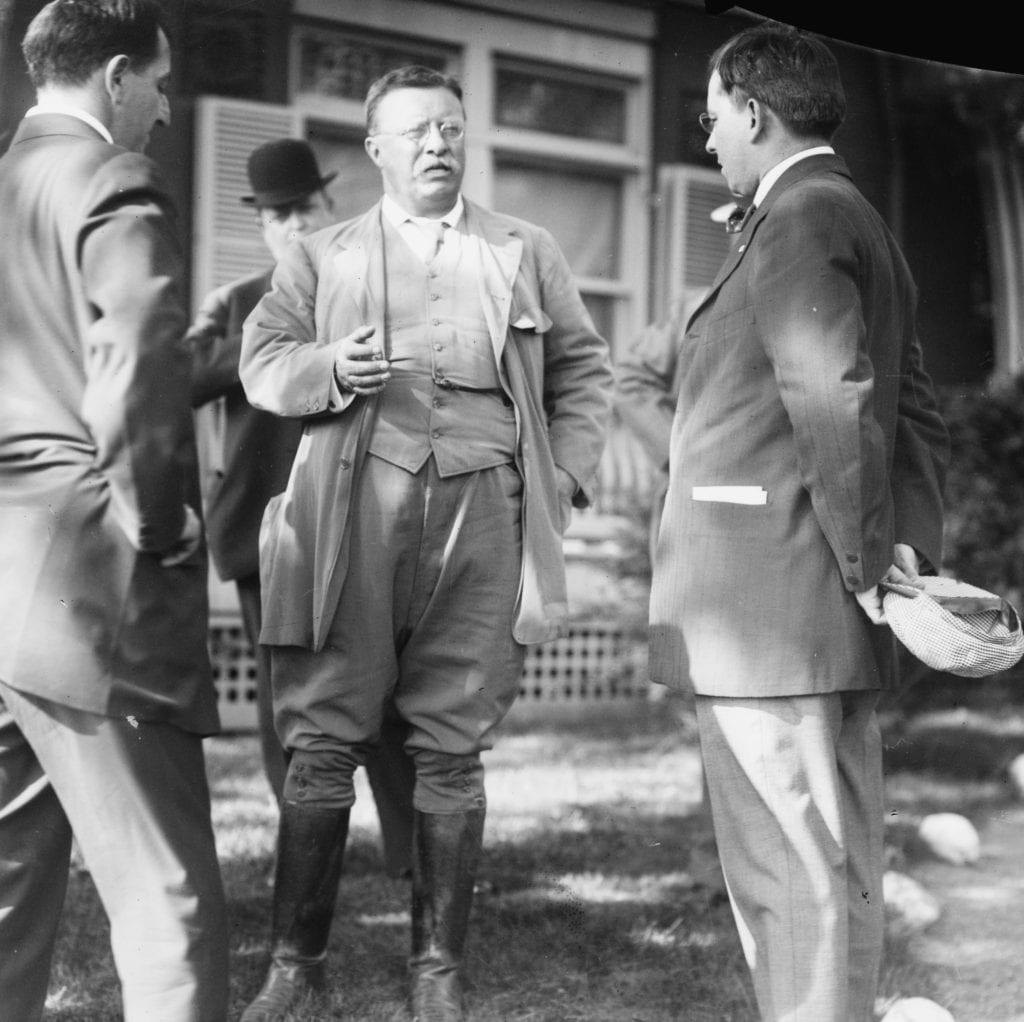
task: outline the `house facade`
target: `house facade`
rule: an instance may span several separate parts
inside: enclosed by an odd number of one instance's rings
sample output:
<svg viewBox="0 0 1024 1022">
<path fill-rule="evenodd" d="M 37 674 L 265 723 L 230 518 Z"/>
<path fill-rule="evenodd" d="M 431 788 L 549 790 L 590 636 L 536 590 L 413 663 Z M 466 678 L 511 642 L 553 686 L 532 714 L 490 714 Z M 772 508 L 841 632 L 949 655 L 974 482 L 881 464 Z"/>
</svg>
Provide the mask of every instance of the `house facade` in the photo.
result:
<svg viewBox="0 0 1024 1022">
<path fill-rule="evenodd" d="M 378 174 L 363 152 L 362 99 L 371 80 L 390 67 L 414 61 L 456 74 L 464 84 L 468 119 L 466 193 L 482 203 L 547 225 L 565 250 L 594 319 L 616 351 L 683 291 L 707 286 L 724 253 L 724 237 L 707 214 L 729 199 L 696 120 L 704 105 L 706 59 L 717 44 L 758 17 L 738 12 L 711 16 L 696 0 L 277 0 L 246 4 L 220 0 L 166 0 L 176 46 L 172 125 L 155 136 L 150 152 L 166 169 L 181 213 L 183 238 L 191 258 L 191 299 L 194 305 L 209 288 L 263 264 L 266 256 L 250 211 L 237 201 L 247 187 L 244 159 L 256 144 L 279 135 L 305 136 L 317 150 L 322 166 L 340 171 L 331 188 L 342 216 L 362 212 L 379 194 Z M 850 112 L 836 142 L 864 192 L 881 211 L 904 245 L 921 292 L 921 332 L 929 366 L 940 383 L 975 383 L 1018 366 L 1024 354 L 1020 149 L 1024 78 L 904 58 L 832 40 L 846 82 Z M 6 137 L 32 99 L 16 44 L 42 0 L 12 0 L 3 50 L 0 131 Z"/>
</svg>

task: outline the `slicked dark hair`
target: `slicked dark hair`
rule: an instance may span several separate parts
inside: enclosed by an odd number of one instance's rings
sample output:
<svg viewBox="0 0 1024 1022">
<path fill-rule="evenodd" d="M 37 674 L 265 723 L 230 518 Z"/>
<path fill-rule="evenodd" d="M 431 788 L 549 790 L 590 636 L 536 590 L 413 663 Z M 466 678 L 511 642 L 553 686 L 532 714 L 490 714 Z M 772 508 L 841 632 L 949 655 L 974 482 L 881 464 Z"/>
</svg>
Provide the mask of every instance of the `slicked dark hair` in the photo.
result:
<svg viewBox="0 0 1024 1022">
<path fill-rule="evenodd" d="M 454 94 L 461 104 L 464 100 L 460 83 L 453 77 L 421 65 L 407 65 L 392 70 L 377 78 L 369 87 L 364 105 L 367 131 L 371 133 L 378 105 L 383 97 L 390 92 L 401 88 L 445 89 Z"/>
<path fill-rule="evenodd" d="M 842 123 L 846 112 L 845 95 L 835 57 L 823 42 L 790 26 L 769 22 L 744 30 L 719 47 L 709 60 L 709 76 L 717 71 L 724 91 L 735 103 L 752 98 L 767 106 L 796 136 L 831 138 Z"/>
<path fill-rule="evenodd" d="M 145 67 L 158 57 L 159 30 L 167 34 L 164 11 L 158 0 L 52 0 L 33 19 L 22 42 L 22 50 L 32 84 L 37 88 L 50 84 L 72 86 L 83 84 L 100 67 L 116 55 L 125 54 L 136 68 Z"/>
</svg>

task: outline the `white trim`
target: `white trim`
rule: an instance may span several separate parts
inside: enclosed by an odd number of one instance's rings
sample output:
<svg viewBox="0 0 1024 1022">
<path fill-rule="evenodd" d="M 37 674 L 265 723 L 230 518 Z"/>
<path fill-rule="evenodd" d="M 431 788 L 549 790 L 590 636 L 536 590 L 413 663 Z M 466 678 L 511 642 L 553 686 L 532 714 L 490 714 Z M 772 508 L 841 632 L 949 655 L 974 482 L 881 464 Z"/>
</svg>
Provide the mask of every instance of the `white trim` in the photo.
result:
<svg viewBox="0 0 1024 1022">
<path fill-rule="evenodd" d="M 634 40 L 586 31 L 592 26 L 582 24 L 566 27 L 526 20 L 522 17 L 417 0 L 362 0 L 341 5 L 337 0 L 294 0 L 293 17 L 309 17 L 379 32 L 383 31 L 421 37 L 437 42 L 511 52 L 557 63 L 566 67 L 586 67 L 629 77 L 641 77 L 647 73 L 648 45 Z M 572 7 L 584 14 L 591 8 L 593 0 L 574 0 Z M 644 12 L 624 7 L 622 12 L 639 19 Z M 553 3 L 543 5 L 550 10 Z"/>
</svg>

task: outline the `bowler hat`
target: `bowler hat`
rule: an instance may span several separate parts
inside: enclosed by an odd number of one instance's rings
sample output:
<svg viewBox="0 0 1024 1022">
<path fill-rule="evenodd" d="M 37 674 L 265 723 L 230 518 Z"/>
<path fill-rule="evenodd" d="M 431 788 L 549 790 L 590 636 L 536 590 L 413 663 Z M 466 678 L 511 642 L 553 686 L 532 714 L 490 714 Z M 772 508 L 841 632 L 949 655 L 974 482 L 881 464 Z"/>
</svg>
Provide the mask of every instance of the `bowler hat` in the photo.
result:
<svg viewBox="0 0 1024 1022">
<path fill-rule="evenodd" d="M 253 194 L 242 196 L 241 202 L 260 207 L 278 207 L 293 203 L 321 189 L 337 175 L 335 171 L 321 177 L 315 154 L 307 142 L 297 139 L 285 138 L 262 144 L 251 153 L 248 160 L 248 175 Z"/>
<path fill-rule="evenodd" d="M 964 677 L 981 678 L 1009 669 L 1024 657 L 1024 633 L 1018 613 L 1010 603 L 997 595 L 951 578 L 928 576 L 920 579 L 924 589 L 884 582 L 883 607 L 886 619 L 894 634 L 915 657 L 934 669 Z"/>
</svg>

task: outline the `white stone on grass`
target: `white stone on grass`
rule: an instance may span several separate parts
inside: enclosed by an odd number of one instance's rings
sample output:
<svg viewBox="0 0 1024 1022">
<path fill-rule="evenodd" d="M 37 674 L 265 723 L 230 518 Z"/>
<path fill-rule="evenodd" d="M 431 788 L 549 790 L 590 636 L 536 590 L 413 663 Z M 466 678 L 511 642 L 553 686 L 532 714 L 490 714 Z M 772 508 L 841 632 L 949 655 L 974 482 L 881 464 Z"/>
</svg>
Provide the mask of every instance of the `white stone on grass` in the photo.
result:
<svg viewBox="0 0 1024 1022">
<path fill-rule="evenodd" d="M 937 813 L 924 816 L 918 828 L 918 836 L 930 852 L 938 858 L 956 865 L 972 864 L 977 862 L 980 856 L 980 839 L 977 831 L 968 819 L 956 813 Z"/>
<path fill-rule="evenodd" d="M 916 881 L 902 873 L 887 871 L 883 878 L 883 892 L 887 927 L 893 936 L 905 936 L 925 930 L 941 917 L 941 908 L 938 900 Z"/>
<path fill-rule="evenodd" d="M 919 997 L 911 997 L 897 999 L 882 1018 L 882 1022 L 955 1022 L 954 1016 L 947 1010 L 930 999 Z"/>
<path fill-rule="evenodd" d="M 1016 757 L 1010 764 L 1008 770 L 1009 778 L 1014 791 L 1018 799 L 1024 800 L 1024 753 Z"/>
</svg>

